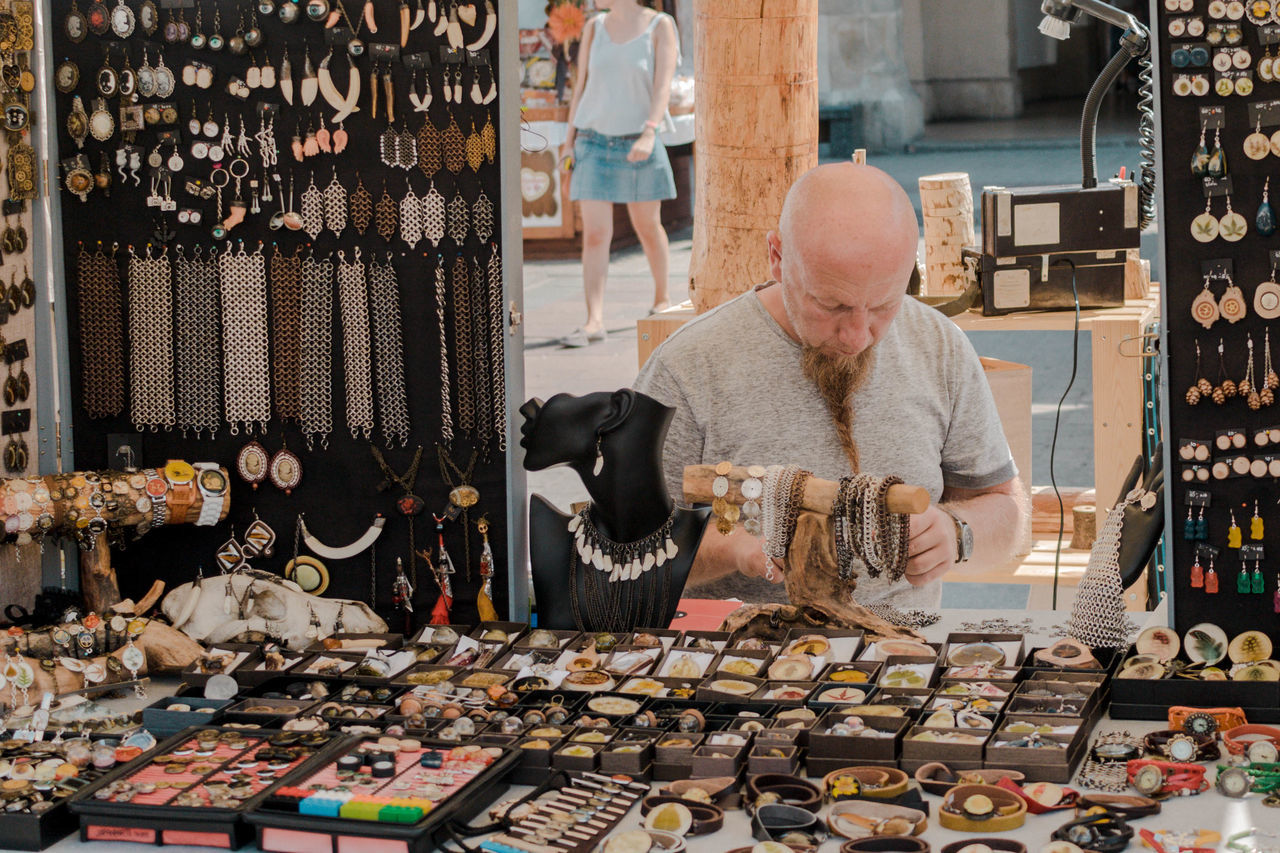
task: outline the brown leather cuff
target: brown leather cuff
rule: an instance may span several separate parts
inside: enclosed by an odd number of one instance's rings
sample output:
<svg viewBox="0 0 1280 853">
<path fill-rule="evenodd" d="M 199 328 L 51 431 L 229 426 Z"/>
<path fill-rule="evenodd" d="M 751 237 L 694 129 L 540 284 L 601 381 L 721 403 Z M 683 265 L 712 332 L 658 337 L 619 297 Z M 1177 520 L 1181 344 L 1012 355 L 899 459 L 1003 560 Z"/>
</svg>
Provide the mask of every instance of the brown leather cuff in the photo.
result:
<svg viewBox="0 0 1280 853">
<path fill-rule="evenodd" d="M 651 795 L 641 800 L 641 816 L 647 816 L 650 811 L 659 805 L 670 802 L 685 806 L 693 817 L 688 835 L 695 836 L 713 833 L 722 828 L 724 821 L 724 811 L 717 806 L 689 801 L 678 796 L 666 795 Z"/>
</svg>

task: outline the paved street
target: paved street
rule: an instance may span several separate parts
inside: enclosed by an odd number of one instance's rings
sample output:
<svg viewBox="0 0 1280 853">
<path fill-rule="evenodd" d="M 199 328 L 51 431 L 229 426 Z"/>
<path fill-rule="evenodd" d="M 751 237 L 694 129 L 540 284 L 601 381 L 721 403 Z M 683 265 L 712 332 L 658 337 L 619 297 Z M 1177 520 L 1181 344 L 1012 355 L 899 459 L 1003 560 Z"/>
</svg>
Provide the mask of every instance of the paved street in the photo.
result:
<svg viewBox="0 0 1280 853">
<path fill-rule="evenodd" d="M 652 285 L 642 253 L 636 248 L 614 253 L 605 312 L 610 339 L 581 351 L 556 347 L 555 340 L 578 325 L 584 317 L 579 263 L 575 260 L 530 262 L 525 265 L 526 396 L 548 397 L 560 391 L 577 394 L 626 386 L 637 371 L 636 320 L 644 315 L 651 303 Z M 1011 122 L 934 125 L 910 152 L 872 156 L 869 162 L 889 172 L 907 188 L 918 207 L 917 177 L 946 170 L 969 172 L 976 199 L 984 185 L 1018 186 L 1080 183 L 1080 161 L 1074 118 L 1068 113 L 1031 117 Z M 1055 408 L 1070 378 L 1072 337 L 1070 333 L 975 333 L 970 337 L 979 354 L 1029 364 L 1033 369 L 1034 483 L 1049 483 L 1049 451 Z M 1056 467 L 1059 486 L 1092 485 L 1092 403 L 1090 389 L 1090 346 L 1087 333 L 1078 341 L 1079 375 L 1063 406 Z M 1123 165 L 1132 170 L 1137 163 L 1136 122 L 1130 113 L 1104 122 L 1098 145 L 1099 176 L 1105 180 Z M 530 474 L 530 491 L 543 493 L 563 506 L 586 497 L 575 475 L 564 470 Z M 690 233 L 672 234 L 671 275 L 673 301 L 687 298 L 686 282 L 690 253 Z M 1155 233 L 1143 236 L 1143 255 L 1155 261 Z"/>
</svg>

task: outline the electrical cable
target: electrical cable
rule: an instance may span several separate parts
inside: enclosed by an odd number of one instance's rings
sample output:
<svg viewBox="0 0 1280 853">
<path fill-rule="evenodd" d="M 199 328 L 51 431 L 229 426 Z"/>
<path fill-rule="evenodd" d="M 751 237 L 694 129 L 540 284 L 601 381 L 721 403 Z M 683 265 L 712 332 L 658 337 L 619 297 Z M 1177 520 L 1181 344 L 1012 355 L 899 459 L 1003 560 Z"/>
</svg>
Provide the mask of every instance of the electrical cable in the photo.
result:
<svg viewBox="0 0 1280 853">
<path fill-rule="evenodd" d="M 1080 319 L 1080 304 L 1077 287 L 1076 266 L 1069 258 L 1061 258 L 1050 265 L 1066 264 L 1071 266 L 1071 283 L 1074 307 L 1074 320 L 1072 342 L 1073 347 L 1071 369 L 1069 380 L 1057 404 L 1050 450 L 1050 479 L 1059 508 L 1059 528 L 1055 552 L 1052 597 L 1052 609 L 1056 610 L 1059 584 L 1062 543 L 1065 530 L 1065 508 L 1061 493 L 1056 481 L 1055 463 L 1057 442 L 1063 405 L 1075 382 L 1078 368 L 1078 350 Z"/>
</svg>

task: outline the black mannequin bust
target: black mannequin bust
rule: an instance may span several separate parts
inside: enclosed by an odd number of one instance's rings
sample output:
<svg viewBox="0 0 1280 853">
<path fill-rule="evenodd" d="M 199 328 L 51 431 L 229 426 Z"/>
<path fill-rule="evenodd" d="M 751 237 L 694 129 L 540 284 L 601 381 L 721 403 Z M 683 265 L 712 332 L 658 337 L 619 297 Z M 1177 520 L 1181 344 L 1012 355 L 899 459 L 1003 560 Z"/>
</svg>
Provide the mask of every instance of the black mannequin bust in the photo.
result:
<svg viewBox="0 0 1280 853">
<path fill-rule="evenodd" d="M 562 512 L 540 495 L 532 495 L 530 507 L 530 558 L 540 628 L 624 631 L 639 628 L 664 628 L 673 620 L 709 515 L 710 509 L 676 509 L 667 489 L 662 464 L 662 450 L 674 410 L 630 389 L 576 396 L 560 393 L 544 403 L 536 398 L 524 403 L 521 445 L 525 449 L 524 468 L 535 471 L 565 464 L 578 474 L 591 497 L 590 520 L 602 536 L 619 544 L 639 541 L 662 528 L 671 518 L 669 537 L 678 550 L 675 556 L 643 573 L 639 580 L 610 582 L 608 574 L 577 558 L 574 534 L 568 528 L 573 515 Z M 600 619 L 609 617 L 604 595 L 588 596 L 588 587 L 601 591 L 629 589 L 649 605 L 638 609 L 652 615 L 653 624 L 601 624 Z"/>
<path fill-rule="evenodd" d="M 1116 499 L 1117 504 L 1124 499 L 1135 486 L 1156 494 L 1156 502 L 1148 511 L 1133 503 L 1126 507 L 1118 556 L 1122 584 L 1126 589 L 1137 580 L 1150 561 L 1164 529 L 1164 493 L 1163 448 L 1159 447 L 1155 452 L 1152 463 L 1148 466 L 1144 457 L 1139 455 L 1133 464 Z"/>
</svg>

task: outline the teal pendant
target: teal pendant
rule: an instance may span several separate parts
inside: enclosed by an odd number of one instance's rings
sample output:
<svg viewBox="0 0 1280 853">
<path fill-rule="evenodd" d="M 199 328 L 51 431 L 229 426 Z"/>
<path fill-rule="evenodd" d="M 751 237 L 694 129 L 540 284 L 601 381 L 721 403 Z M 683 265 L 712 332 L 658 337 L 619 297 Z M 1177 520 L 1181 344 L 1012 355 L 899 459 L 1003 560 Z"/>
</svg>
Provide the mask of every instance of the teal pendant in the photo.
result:
<svg viewBox="0 0 1280 853">
<path fill-rule="evenodd" d="M 1210 156 L 1206 145 L 1202 142 L 1193 154 L 1190 163 L 1191 172 L 1194 178 L 1202 179 L 1208 175 L 1208 168 Z"/>
<path fill-rule="evenodd" d="M 1215 148 L 1210 152 L 1206 167 L 1206 173 L 1207 177 L 1218 179 L 1225 177 L 1227 169 L 1225 159 L 1225 154 L 1220 146 L 1215 145 Z"/>
<path fill-rule="evenodd" d="M 1255 219 L 1256 232 L 1263 236 L 1269 236 L 1275 233 L 1277 226 L 1274 210 L 1268 201 L 1264 200 L 1260 205 L 1257 211 Z"/>
</svg>

